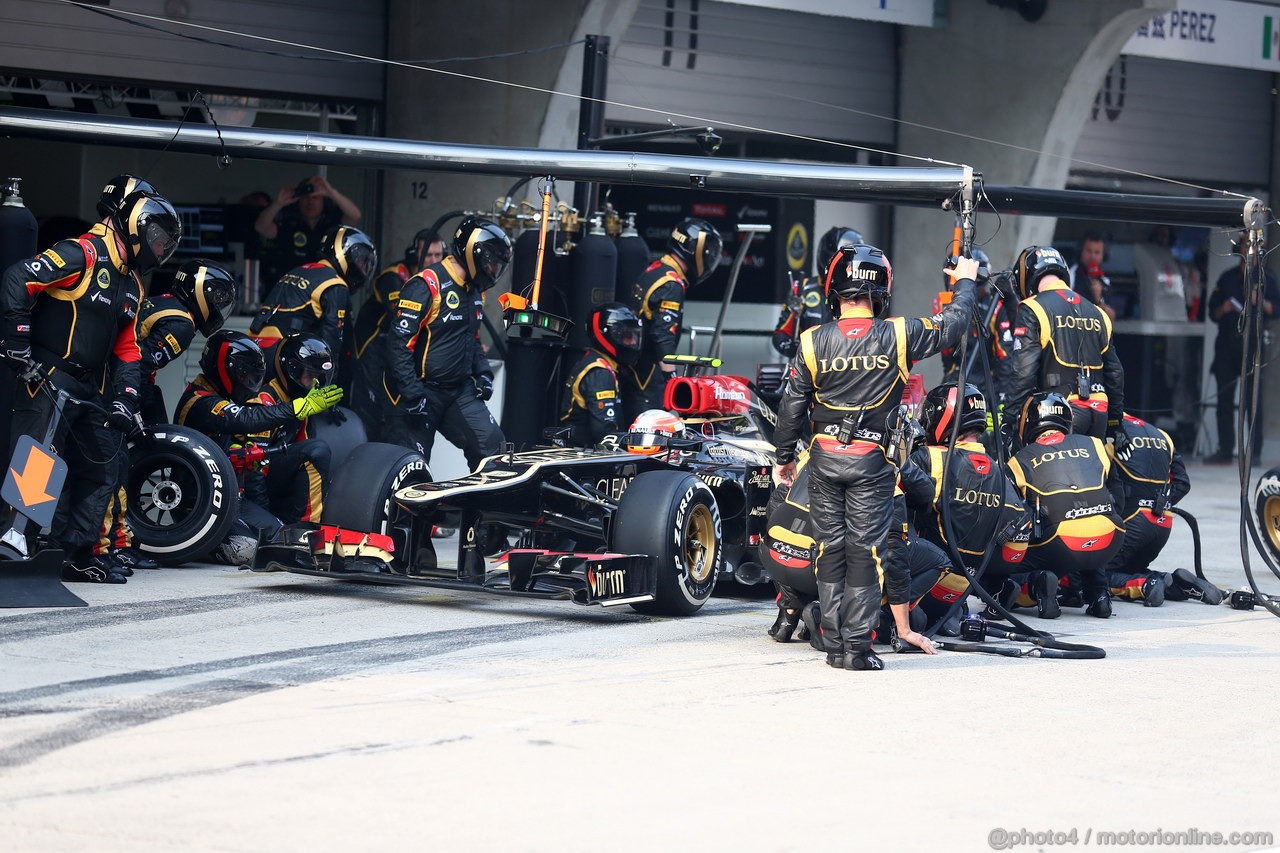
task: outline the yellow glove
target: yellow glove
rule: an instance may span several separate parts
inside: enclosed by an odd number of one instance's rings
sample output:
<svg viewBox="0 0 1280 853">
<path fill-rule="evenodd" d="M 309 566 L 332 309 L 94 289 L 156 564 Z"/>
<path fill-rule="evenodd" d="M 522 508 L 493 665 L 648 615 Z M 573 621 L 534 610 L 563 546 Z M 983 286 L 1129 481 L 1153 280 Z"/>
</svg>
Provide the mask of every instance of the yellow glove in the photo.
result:
<svg viewBox="0 0 1280 853">
<path fill-rule="evenodd" d="M 338 404 L 343 396 L 343 391 L 339 386 L 332 385 L 321 387 L 315 386 L 303 397 L 296 399 L 292 402 L 295 417 L 300 420 L 305 420 Z"/>
</svg>

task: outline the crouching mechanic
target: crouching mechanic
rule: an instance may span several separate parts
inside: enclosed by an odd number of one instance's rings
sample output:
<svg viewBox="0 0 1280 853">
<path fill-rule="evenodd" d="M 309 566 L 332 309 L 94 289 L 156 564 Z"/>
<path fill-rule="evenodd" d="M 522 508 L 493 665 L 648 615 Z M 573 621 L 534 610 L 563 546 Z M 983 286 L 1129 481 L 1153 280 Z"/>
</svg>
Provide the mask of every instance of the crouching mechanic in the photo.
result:
<svg viewBox="0 0 1280 853">
<path fill-rule="evenodd" d="M 1125 532 L 1115 508 L 1113 495 L 1120 490 L 1104 441 L 1092 436 L 1072 434 L 1073 407 L 1060 393 L 1048 392 L 1027 397 L 1020 416 L 1017 433 L 1023 446 L 1009 462 L 1010 474 L 1032 513 L 1033 531 L 1024 564 L 1027 571 L 1045 570 L 1082 585 L 1087 614 L 1108 619 L 1112 611 L 1105 567 L 1120 549 Z"/>
<path fill-rule="evenodd" d="M 633 366 L 639 354 L 643 323 L 631 308 L 621 303 L 611 302 L 598 305 L 590 315 L 588 332 L 592 345 L 568 372 L 562 399 L 560 423 L 570 428 L 569 443 L 581 447 L 595 446 L 608 434 L 620 431 L 618 413 L 620 407 L 618 373 L 620 365 Z"/>
<path fill-rule="evenodd" d="M 252 549 L 260 538 L 272 536 L 284 523 L 320 522 L 329 472 L 329 448 L 322 440 L 305 438 L 306 420 L 338 404 L 343 394 L 339 387 L 315 385 L 304 395 L 285 403 L 260 390 L 266 371 L 262 351 L 252 339 L 239 332 L 224 330 L 209 338 L 201 358 L 201 372 L 187 388 L 179 401 L 176 422 L 196 429 L 219 443 L 227 452 L 239 474 L 242 493 L 239 524 L 233 530 L 230 549 L 222 548 L 222 555 L 235 564 L 247 564 L 252 558 Z M 293 441 L 280 453 L 268 454 L 264 448 L 279 435 Z"/>
<path fill-rule="evenodd" d="M 1166 432 L 1136 417 L 1124 415 L 1128 444 L 1118 452 L 1111 448 L 1123 495 L 1121 515 L 1126 530 L 1123 543 L 1106 568 L 1112 595 L 1125 600 L 1142 601 L 1145 606 L 1158 607 L 1165 599 L 1179 601 L 1195 599 L 1214 606 L 1221 603 L 1222 593 L 1217 587 L 1182 568 L 1170 573 L 1152 571 L 1149 567 L 1167 543 L 1172 526 L 1173 515 L 1169 510 L 1190 491 L 1190 482 L 1183 460 Z"/>
<path fill-rule="evenodd" d="M 229 273 L 209 260 L 195 259 L 184 263 L 176 273 L 169 293 L 154 295 L 143 299 L 137 322 L 143 376 L 140 387 L 140 411 L 144 424 L 151 426 L 167 422 L 168 416 L 162 393 L 155 383 L 156 372 L 186 352 L 198 331 L 207 338 L 221 328 L 235 301 L 235 281 Z M 116 459 L 116 488 L 109 503 L 98 547 L 107 547 L 119 570 L 128 576 L 136 569 L 156 569 L 161 565 L 135 549 L 133 531 L 128 522 L 126 486 L 130 467 L 127 447 L 122 447 Z"/>
<path fill-rule="evenodd" d="M 10 459 L 21 435 L 42 439 L 55 414 L 55 393 L 63 389 L 75 398 L 109 408 L 108 426 L 124 434 L 136 432 L 142 370 L 136 324 L 142 293 L 139 277 L 162 264 L 177 246 L 182 230 L 175 209 L 163 198 L 143 191 L 124 196 L 106 228 L 60 242 L 33 258 L 6 269 L 0 287 L 5 355 L 19 377 L 12 416 Z M 71 556 L 62 576 L 69 581 L 124 583 L 126 579 L 99 536 L 115 486 L 115 457 L 124 441 L 103 425 L 101 414 L 84 406 L 69 405 L 64 410 L 52 444 L 68 464 L 69 477 L 52 526 L 53 542 Z M 30 554 L 26 541 L 6 541 L 13 549 Z M 15 519 L 10 508 L 6 528 Z M 110 374 L 112 392 L 105 397 Z"/>
<path fill-rule="evenodd" d="M 448 256 L 407 280 L 389 314 L 383 387 L 385 410 L 383 440 L 417 450 L 429 461 L 437 431 L 463 451 L 470 470 L 475 470 L 482 459 L 497 452 L 505 438 L 485 403 L 493 395 L 493 372 L 479 342 L 481 318 L 477 304 L 479 295 L 491 288 L 504 273 L 511 260 L 511 243 L 502 228 L 487 220 L 469 216 L 457 227 Z"/>
<path fill-rule="evenodd" d="M 870 671 L 884 667 L 870 647 L 880 601 L 879 571 L 884 571 L 890 604 L 901 640 L 933 654 L 932 643 L 908 624 L 908 576 L 901 550 L 906 543 L 901 529 L 892 530 L 897 469 L 886 454 L 887 415 L 898 406 L 912 363 L 955 343 L 973 317 L 975 261 L 963 257 L 952 272 L 955 300 L 933 319 L 879 318 L 892 293 L 892 268 L 881 249 L 860 245 L 837 252 L 826 277 L 827 300 L 838 320 L 806 331 L 788 375 L 775 432 L 777 481 L 790 484 L 795 475 L 796 444 L 806 419 L 812 421 L 814 436 L 810 444 L 810 507 L 819 543 L 816 565 L 823 639 L 829 666 Z"/>
<path fill-rule="evenodd" d="M 970 576 L 980 568 L 988 547 L 998 547 L 986 567 L 983 585 L 999 588 L 1002 578 L 1021 570 L 1029 531 L 1028 516 L 1022 499 L 980 441 L 986 426 L 988 407 L 985 397 L 977 387 L 967 383 L 962 396 L 955 382 L 946 382 L 930 390 L 923 401 L 921 414 L 926 445 L 912 454 L 911 461 L 928 476 L 932 491 L 924 505 L 916 508 L 914 519 L 921 536 L 952 554 L 951 545 L 963 560 Z M 1045 607 L 1057 608 L 1056 577 L 1045 598 Z M 950 543 L 941 512 L 948 511 L 956 541 Z M 961 594 L 969 587 L 963 575 L 956 574 L 953 583 Z M 949 448 L 953 428 L 958 418 L 959 430 L 953 453 Z M 947 481 L 948 493 L 943 495 L 944 477 Z"/>
</svg>

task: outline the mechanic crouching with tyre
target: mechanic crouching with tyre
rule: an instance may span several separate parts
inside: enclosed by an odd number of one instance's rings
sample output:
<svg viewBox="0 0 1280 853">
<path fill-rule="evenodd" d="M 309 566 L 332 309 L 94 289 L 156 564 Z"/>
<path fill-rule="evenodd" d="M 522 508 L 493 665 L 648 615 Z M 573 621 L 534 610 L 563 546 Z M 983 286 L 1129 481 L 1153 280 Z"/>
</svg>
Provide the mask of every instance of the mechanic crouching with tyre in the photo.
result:
<svg viewBox="0 0 1280 853">
<path fill-rule="evenodd" d="M 570 428 L 569 443 L 574 446 L 589 447 L 598 444 L 606 435 L 620 431 L 618 414 L 620 405 L 618 373 L 620 365 L 633 366 L 639 354 L 644 325 L 635 312 L 622 303 L 612 302 L 598 305 L 590 315 L 588 333 L 593 344 L 568 372 L 562 399 L 560 423 Z"/>
<path fill-rule="evenodd" d="M 977 262 L 961 257 L 950 274 L 955 285 L 954 301 L 934 319 L 881 318 L 892 292 L 892 268 L 881 250 L 864 244 L 837 251 L 826 276 L 826 295 L 836 321 L 805 331 L 788 374 L 775 432 L 776 456 L 775 480 L 790 485 L 795 477 L 796 444 L 808 419 L 814 434 L 809 446 L 810 510 L 818 545 L 816 567 L 821 616 L 821 638 L 831 667 L 855 670 L 882 670 L 883 662 L 870 648 L 882 598 L 878 572 L 883 571 L 890 605 L 901 641 L 934 654 L 932 642 L 909 627 L 909 575 L 904 554 L 906 526 L 893 524 L 897 468 L 887 455 L 889 413 L 897 408 L 912 364 L 956 342 L 972 320 Z"/>
<path fill-rule="evenodd" d="M 53 444 L 68 464 L 68 483 L 52 526 L 53 544 L 69 553 L 70 562 L 63 572 L 64 580 L 113 583 L 126 582 L 99 536 L 115 486 L 115 459 L 125 441 L 122 435 L 138 431 L 141 365 L 136 323 L 143 290 L 138 276 L 161 265 L 177 246 L 182 230 L 174 208 L 160 196 L 138 191 L 123 198 L 110 223 L 99 232 L 60 242 L 33 258 L 8 268 L 0 285 L 5 355 L 21 379 L 15 392 L 10 458 L 20 436 L 27 435 L 41 441 L 55 414 L 55 391 L 65 390 L 73 397 L 110 410 L 104 426 L 101 411 L 71 404 L 65 407 Z"/>
<path fill-rule="evenodd" d="M 242 333 L 223 329 L 208 340 L 201 358 L 201 372 L 183 393 L 174 422 L 198 430 L 219 443 L 227 453 L 241 480 L 240 517 L 230 539 L 214 554 L 235 565 L 248 565 L 259 538 L 272 535 L 285 523 L 320 522 L 329 474 L 329 449 L 323 441 L 303 438 L 306 420 L 338 404 L 343 394 L 338 386 L 314 384 L 305 395 L 284 403 L 259 390 L 265 375 L 265 362 L 259 345 Z"/>
<path fill-rule="evenodd" d="M 417 450 L 429 461 L 437 431 L 463 451 L 470 470 L 474 471 L 482 459 L 498 452 L 505 437 L 486 405 L 493 393 L 493 372 L 479 341 L 481 321 L 477 298 L 495 284 L 510 263 L 512 252 L 510 240 L 501 228 L 488 220 L 470 217 L 461 222 L 454 235 L 449 254 L 441 262 L 429 266 L 406 282 L 395 305 L 388 309 L 386 368 L 383 378 L 385 413 L 383 440 Z"/>
</svg>

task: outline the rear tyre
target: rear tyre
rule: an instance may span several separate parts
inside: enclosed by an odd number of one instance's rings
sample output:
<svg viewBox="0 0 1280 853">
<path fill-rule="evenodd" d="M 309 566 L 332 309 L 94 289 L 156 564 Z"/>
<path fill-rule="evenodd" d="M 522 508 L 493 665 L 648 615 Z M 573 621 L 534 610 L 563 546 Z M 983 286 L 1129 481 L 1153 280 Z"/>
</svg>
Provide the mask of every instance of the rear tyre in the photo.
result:
<svg viewBox="0 0 1280 853">
<path fill-rule="evenodd" d="M 1273 559 L 1280 562 L 1280 468 L 1274 468 L 1264 472 L 1254 490 L 1255 511 L 1258 529 L 1262 540 L 1268 548 Z"/>
<path fill-rule="evenodd" d="M 354 410 L 343 407 L 337 407 L 336 411 L 342 412 L 346 419 L 339 423 L 332 422 L 328 411 L 310 420 L 312 437 L 324 440 L 331 450 L 331 470 L 337 470 L 351 453 L 357 448 L 369 443 L 363 422 Z"/>
<path fill-rule="evenodd" d="M 239 490 L 235 472 L 222 449 L 205 435 L 187 427 L 166 424 L 153 428 L 149 439 L 133 444 L 129 451 L 129 472 L 126 482 L 127 508 L 126 517 L 134 533 L 134 546 L 168 567 L 206 557 L 228 534 L 238 514 Z"/>
<path fill-rule="evenodd" d="M 631 605 L 639 612 L 655 615 L 685 616 L 697 612 L 710 597 L 723 563 L 720 513 L 711 489 L 695 475 L 679 471 L 655 471 L 639 474 L 624 492 L 613 520 L 610 548 L 617 553 L 648 554 L 656 572 L 657 586 L 654 601 Z"/>
<path fill-rule="evenodd" d="M 343 463 L 335 469 L 325 502 L 323 523 L 349 530 L 387 534 L 395 513 L 394 493 L 401 488 L 429 482 L 431 477 L 427 463 L 421 454 L 398 445 L 382 443 L 368 443 L 354 449 Z"/>
</svg>

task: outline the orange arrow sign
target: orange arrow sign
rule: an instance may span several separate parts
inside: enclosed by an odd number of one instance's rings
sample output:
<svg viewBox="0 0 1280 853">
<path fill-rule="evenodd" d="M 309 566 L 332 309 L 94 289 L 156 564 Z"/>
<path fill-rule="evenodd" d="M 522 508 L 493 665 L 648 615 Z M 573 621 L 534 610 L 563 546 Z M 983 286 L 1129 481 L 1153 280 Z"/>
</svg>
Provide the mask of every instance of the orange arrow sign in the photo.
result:
<svg viewBox="0 0 1280 853">
<path fill-rule="evenodd" d="M 26 506 L 31 507 L 54 499 L 46 491 L 55 462 L 54 458 L 38 446 L 32 445 L 23 473 L 19 473 L 16 469 L 11 468 L 15 483 Z"/>
</svg>

